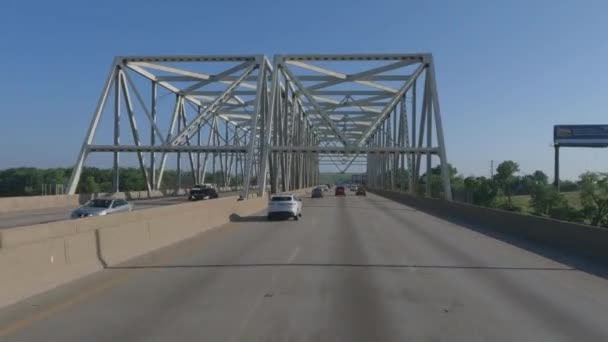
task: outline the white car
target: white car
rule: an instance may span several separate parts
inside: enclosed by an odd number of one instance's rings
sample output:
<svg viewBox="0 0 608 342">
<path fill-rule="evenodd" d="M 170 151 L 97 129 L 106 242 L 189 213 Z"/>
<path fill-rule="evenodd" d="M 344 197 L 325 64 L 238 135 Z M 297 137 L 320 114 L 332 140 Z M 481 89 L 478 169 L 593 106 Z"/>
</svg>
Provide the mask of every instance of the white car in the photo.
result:
<svg viewBox="0 0 608 342">
<path fill-rule="evenodd" d="M 293 217 L 297 221 L 302 215 L 302 201 L 293 194 L 278 194 L 276 195 L 272 195 L 269 202 L 267 218 L 271 220 L 275 218 L 284 218 L 288 219 Z"/>
</svg>

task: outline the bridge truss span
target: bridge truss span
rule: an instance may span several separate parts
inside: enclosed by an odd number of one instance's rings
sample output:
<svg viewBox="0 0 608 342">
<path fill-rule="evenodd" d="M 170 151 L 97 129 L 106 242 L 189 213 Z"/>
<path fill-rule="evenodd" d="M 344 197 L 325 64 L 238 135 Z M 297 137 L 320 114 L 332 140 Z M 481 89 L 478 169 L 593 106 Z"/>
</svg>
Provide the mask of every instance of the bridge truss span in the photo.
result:
<svg viewBox="0 0 608 342">
<path fill-rule="evenodd" d="M 370 187 L 415 190 L 419 185 L 422 157 L 426 159 L 426 170 L 431 170 L 433 155 L 439 163 L 444 197 L 451 199 L 447 160 L 433 60 L 430 54 L 410 54 L 312 55 L 276 55 L 271 63 L 264 55 L 226 56 L 139 56 L 117 57 L 113 62 L 79 154 L 68 187 L 70 193 L 76 193 L 85 162 L 91 154 L 111 155 L 114 191 L 120 191 L 120 165 L 124 155 L 131 156 L 142 172 L 148 192 L 161 188 L 170 157 L 174 158 L 178 177 L 175 187 L 206 182 L 208 174 L 213 174 L 213 181 L 224 186 L 242 186 L 244 199 L 254 189 L 259 195 L 308 187 L 319 183 L 321 169 L 331 167 L 341 172 L 354 168 L 365 169 Z M 431 194 L 430 180 L 423 178 L 427 195 Z M 182 173 L 192 179 L 182 180 Z"/>
</svg>

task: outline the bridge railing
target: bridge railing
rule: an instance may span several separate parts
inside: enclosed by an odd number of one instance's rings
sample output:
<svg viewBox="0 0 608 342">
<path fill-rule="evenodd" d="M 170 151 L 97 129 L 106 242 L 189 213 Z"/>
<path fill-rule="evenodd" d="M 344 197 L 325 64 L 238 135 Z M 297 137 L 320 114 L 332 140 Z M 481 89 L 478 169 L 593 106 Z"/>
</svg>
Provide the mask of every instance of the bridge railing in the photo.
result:
<svg viewBox="0 0 608 342">
<path fill-rule="evenodd" d="M 421 197 L 402 193 L 370 189 L 371 192 L 441 218 L 452 221 L 458 224 L 464 224 L 477 231 L 496 233 L 515 238 L 523 239 L 556 248 L 561 251 L 569 252 L 579 255 L 588 256 L 597 261 L 608 262 L 608 229 L 518 213 L 457 202 L 450 202 L 439 199 Z"/>
</svg>

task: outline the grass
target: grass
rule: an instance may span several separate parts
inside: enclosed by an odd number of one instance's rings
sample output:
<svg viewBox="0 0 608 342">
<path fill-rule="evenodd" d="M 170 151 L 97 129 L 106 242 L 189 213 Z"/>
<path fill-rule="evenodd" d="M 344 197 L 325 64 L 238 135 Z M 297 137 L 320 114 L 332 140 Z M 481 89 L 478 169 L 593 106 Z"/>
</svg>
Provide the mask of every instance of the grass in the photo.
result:
<svg viewBox="0 0 608 342">
<path fill-rule="evenodd" d="M 530 206 L 530 201 L 531 195 L 518 195 L 512 197 L 512 201 L 515 206 L 521 207 L 524 213 L 531 213 L 532 209 Z M 579 195 L 579 191 L 574 191 L 572 192 L 562 192 L 562 194 L 566 199 L 568 201 L 569 205 L 577 209 L 581 208 L 580 198 Z"/>
</svg>

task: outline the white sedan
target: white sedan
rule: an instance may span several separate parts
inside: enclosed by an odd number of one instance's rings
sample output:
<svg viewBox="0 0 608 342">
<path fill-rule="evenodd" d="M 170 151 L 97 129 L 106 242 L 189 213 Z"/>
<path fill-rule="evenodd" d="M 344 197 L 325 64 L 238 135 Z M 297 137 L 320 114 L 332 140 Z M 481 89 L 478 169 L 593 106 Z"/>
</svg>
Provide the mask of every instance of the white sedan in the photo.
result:
<svg viewBox="0 0 608 342">
<path fill-rule="evenodd" d="M 269 202 L 267 218 L 271 220 L 275 218 L 284 218 L 288 219 L 293 217 L 297 221 L 302 215 L 302 201 L 293 194 L 279 194 L 277 195 L 272 195 Z"/>
</svg>

